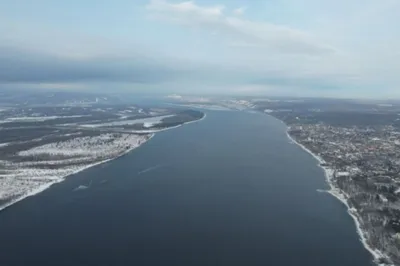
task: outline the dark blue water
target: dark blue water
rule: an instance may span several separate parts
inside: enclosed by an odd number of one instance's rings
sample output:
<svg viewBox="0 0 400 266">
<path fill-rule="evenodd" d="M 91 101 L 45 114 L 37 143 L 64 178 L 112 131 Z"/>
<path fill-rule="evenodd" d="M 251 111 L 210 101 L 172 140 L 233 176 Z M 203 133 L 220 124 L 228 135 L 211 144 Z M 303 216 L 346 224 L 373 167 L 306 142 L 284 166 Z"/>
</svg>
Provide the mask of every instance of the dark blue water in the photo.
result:
<svg viewBox="0 0 400 266">
<path fill-rule="evenodd" d="M 322 170 L 318 168 L 313 158 L 294 144 L 288 143 L 284 126 L 276 120 L 265 115 L 240 112 L 208 112 L 207 118 L 201 122 L 157 134 L 152 140 L 131 153 L 116 160 L 80 173 L 38 195 L 20 202 L 0 213 L 0 266 L 48 266 L 151 265 L 230 265 L 287 265 L 358 266 L 371 265 L 371 257 L 358 239 L 355 226 L 342 204 L 328 194 L 318 193 L 316 189 L 326 188 Z M 86 184 L 93 180 L 91 188 L 73 193 L 74 188 L 81 184 Z M 137 174 L 141 171 L 155 166 L 153 170 Z"/>
</svg>

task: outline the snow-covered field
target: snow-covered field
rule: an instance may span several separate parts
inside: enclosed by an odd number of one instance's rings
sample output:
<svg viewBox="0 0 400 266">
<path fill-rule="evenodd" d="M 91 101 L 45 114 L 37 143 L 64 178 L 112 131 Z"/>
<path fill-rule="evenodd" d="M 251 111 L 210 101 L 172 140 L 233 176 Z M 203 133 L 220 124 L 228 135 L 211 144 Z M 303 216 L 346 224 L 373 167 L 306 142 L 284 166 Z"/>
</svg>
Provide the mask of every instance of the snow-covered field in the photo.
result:
<svg viewBox="0 0 400 266">
<path fill-rule="evenodd" d="M 93 137 L 88 136 L 84 137 L 79 137 L 69 140 L 61 142 L 52 143 L 40 146 L 24 151 L 18 153 L 19 156 L 38 156 L 47 154 L 52 156 L 59 155 L 67 157 L 73 157 L 77 156 L 94 158 L 107 156 L 115 151 L 119 151 L 132 143 L 135 143 L 139 136 L 126 134 L 113 134 L 109 133 Z"/>
<path fill-rule="evenodd" d="M 227 107 L 218 105 L 213 105 L 209 104 L 205 105 L 199 104 L 175 104 L 179 106 L 192 108 L 208 110 L 217 111 L 229 111 L 232 110 Z"/>
<path fill-rule="evenodd" d="M 150 135 L 119 134 L 108 134 L 110 133 L 92 137 L 78 137 L 65 141 L 47 144 L 30 149 L 18 152 L 17 156 L 24 158 L 30 157 L 35 159 L 17 163 L 8 161 L 0 161 L 0 202 L 0 210 L 26 197 L 40 192 L 47 188 L 53 184 L 61 181 L 67 176 L 76 173 L 94 165 L 110 160 L 122 155 L 131 150 L 138 147 L 149 139 Z M 56 169 L 49 167 L 45 167 L 57 165 Z"/>
<path fill-rule="evenodd" d="M 162 119 L 174 116 L 175 115 L 164 115 L 162 116 L 157 116 L 145 118 L 129 120 L 123 120 L 110 122 L 97 124 L 86 124 L 81 126 L 86 127 L 100 127 L 119 126 L 130 125 L 139 124 L 143 123 L 143 124 L 147 125 L 147 127 L 158 124 L 162 122 Z"/>
<path fill-rule="evenodd" d="M 102 101 L 101 97 L 92 98 L 90 97 L 75 101 L 70 106 L 71 101 L 67 99 L 61 99 L 64 104 L 58 104 L 52 105 L 47 103 L 47 96 L 45 104 L 35 105 L 14 106 L 0 111 L 0 129 L 1 133 L 0 148 L 0 210 L 28 196 L 36 194 L 44 190 L 53 184 L 61 181 L 68 176 L 100 163 L 116 158 L 139 146 L 157 132 L 180 126 L 188 122 L 175 123 L 157 128 L 165 118 L 177 116 L 176 110 L 168 108 L 142 107 L 127 104 L 93 105 L 89 103 Z M 179 121 L 179 117 L 175 120 Z"/>
<path fill-rule="evenodd" d="M 71 115 L 69 116 L 31 116 L 11 117 L 7 118 L 4 120 L 0 121 L 0 123 L 13 122 L 39 122 L 49 120 L 61 119 L 66 118 L 73 118 L 88 117 L 92 115 Z"/>
</svg>

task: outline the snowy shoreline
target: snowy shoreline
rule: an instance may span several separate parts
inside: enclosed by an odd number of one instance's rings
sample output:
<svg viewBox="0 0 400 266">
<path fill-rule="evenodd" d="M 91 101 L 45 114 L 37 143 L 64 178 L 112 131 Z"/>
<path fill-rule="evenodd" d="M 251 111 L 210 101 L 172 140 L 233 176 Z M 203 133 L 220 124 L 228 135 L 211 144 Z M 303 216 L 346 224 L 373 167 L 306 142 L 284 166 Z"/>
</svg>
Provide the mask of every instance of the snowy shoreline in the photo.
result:
<svg viewBox="0 0 400 266">
<path fill-rule="evenodd" d="M 142 142 L 138 146 L 134 146 L 115 157 L 114 158 L 110 158 L 105 160 L 83 166 L 75 171 L 66 175 L 62 176 L 61 175 L 58 179 L 43 185 L 20 196 L 3 205 L 0 205 L 0 211 L 12 206 L 14 204 L 27 198 L 38 194 L 49 188 L 53 185 L 62 182 L 69 176 L 71 176 L 90 168 L 107 162 L 121 157 L 127 154 L 133 150 L 140 147 L 142 145 L 150 140 L 155 134 L 154 133 L 150 134 L 149 138 Z"/>
<path fill-rule="evenodd" d="M 202 113 L 204 114 L 202 118 L 195 120 L 187 122 L 185 122 L 181 125 L 191 124 L 192 123 L 199 122 L 206 118 L 207 114 L 206 116 L 206 113 Z"/>
<path fill-rule="evenodd" d="M 206 118 L 206 114 L 204 113 L 203 117 L 199 119 L 187 122 L 185 122 L 181 124 L 174 126 L 161 129 L 139 130 L 134 130 L 129 132 L 136 133 L 146 133 L 144 134 L 152 133 L 152 134 L 177 128 L 181 127 L 181 126 L 193 123 L 199 122 L 204 119 Z"/>
<path fill-rule="evenodd" d="M 144 133 L 149 134 L 149 138 L 142 142 L 137 146 L 133 146 L 129 149 L 126 150 L 122 153 L 114 157 L 94 163 L 83 166 L 78 168 L 74 171 L 65 175 L 63 175 L 56 179 L 51 182 L 42 185 L 21 195 L 10 201 L 4 204 L 0 205 L 0 211 L 1 211 L 24 199 L 38 194 L 49 188 L 53 185 L 64 181 L 68 177 L 90 168 L 107 162 L 118 158 L 123 156 L 147 142 L 154 137 L 155 133 L 172 129 L 179 127 L 183 125 L 198 122 L 206 118 L 206 114 L 204 113 L 203 117 L 200 119 L 188 122 L 172 127 L 159 130 L 150 130 L 146 131 L 130 132 L 133 133 Z"/>
<path fill-rule="evenodd" d="M 302 144 L 296 141 L 289 133 L 289 128 L 284 122 L 280 120 L 284 124 L 285 124 L 287 128 L 286 132 L 287 136 L 291 142 L 296 144 L 305 151 L 314 157 L 318 162 L 318 167 L 323 169 L 326 181 L 330 188 L 327 192 L 336 198 L 346 206 L 348 214 L 352 217 L 354 222 L 356 226 L 357 232 L 364 247 L 364 248 L 370 252 L 376 262 L 382 258 L 389 258 L 380 251 L 370 246 L 367 242 L 366 235 L 369 233 L 362 229 L 360 221 L 361 220 L 355 208 L 350 208 L 350 207 L 347 201 L 348 196 L 346 193 L 335 186 L 332 181 L 333 175 L 333 170 L 327 167 L 320 165 L 326 163 L 321 157 L 315 154 L 308 149 Z M 387 264 L 379 264 L 382 265 L 389 265 Z"/>
</svg>

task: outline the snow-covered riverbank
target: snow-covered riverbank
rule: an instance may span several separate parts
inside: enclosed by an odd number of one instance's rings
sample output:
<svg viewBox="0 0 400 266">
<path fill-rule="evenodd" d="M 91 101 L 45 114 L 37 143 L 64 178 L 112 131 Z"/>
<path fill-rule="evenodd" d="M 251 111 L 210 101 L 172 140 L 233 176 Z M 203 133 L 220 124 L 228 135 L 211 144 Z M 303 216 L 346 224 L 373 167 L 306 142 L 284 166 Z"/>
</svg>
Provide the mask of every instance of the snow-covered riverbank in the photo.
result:
<svg viewBox="0 0 400 266">
<path fill-rule="evenodd" d="M 161 129 L 134 131 L 129 131 L 129 133 L 106 133 L 95 136 L 79 136 L 79 134 L 69 140 L 51 143 L 38 146 L 25 150 L 20 151 L 15 155 L 20 159 L 16 161 L 0 161 L 1 170 L 0 175 L 0 211 L 27 197 L 35 195 L 47 189 L 52 185 L 63 181 L 66 177 L 77 173 L 89 168 L 117 158 L 129 152 L 138 147 L 150 139 L 157 132 L 179 127 L 183 125 L 201 121 L 207 117 L 205 113 L 201 119 L 188 122 L 173 127 Z"/>
<path fill-rule="evenodd" d="M 289 133 L 289 128 L 288 126 L 286 133 L 290 141 L 296 144 L 300 147 L 305 151 L 314 157 L 318 162 L 318 166 L 322 168 L 327 182 L 330 188 L 327 192 L 342 202 L 347 208 L 348 214 L 352 217 L 354 221 L 356 226 L 357 232 L 363 245 L 372 255 L 377 262 L 380 259 L 384 258 L 388 259 L 388 257 L 380 251 L 370 246 L 367 241 L 368 232 L 364 231 L 361 225 L 362 221 L 356 209 L 349 206 L 348 200 L 349 196 L 343 191 L 339 188 L 333 183 L 334 174 L 334 170 L 326 166 L 322 166 L 321 164 L 326 164 L 326 162 L 319 156 L 315 154 L 302 144 L 296 141 Z M 387 265 L 386 263 L 381 265 Z"/>
<path fill-rule="evenodd" d="M 114 134 L 103 134 L 96 137 L 80 137 L 72 139 L 68 141 L 48 144 L 33 148 L 19 153 L 20 157 L 33 156 L 35 161 L 22 162 L 16 163 L 5 161 L 1 161 L 4 170 L 0 175 L 0 200 L 4 202 L 0 207 L 0 211 L 25 198 L 39 193 L 56 183 L 62 182 L 66 177 L 77 173 L 91 167 L 101 164 L 119 157 L 129 152 L 138 147 L 150 139 L 154 135 Z M 58 156 L 59 159 L 46 160 L 40 158 L 49 158 L 45 156 Z M 58 167 L 42 167 L 45 166 L 56 166 Z M 59 156 L 63 156 L 66 158 L 59 158 Z M 42 165 L 40 168 L 36 165 Z"/>
</svg>

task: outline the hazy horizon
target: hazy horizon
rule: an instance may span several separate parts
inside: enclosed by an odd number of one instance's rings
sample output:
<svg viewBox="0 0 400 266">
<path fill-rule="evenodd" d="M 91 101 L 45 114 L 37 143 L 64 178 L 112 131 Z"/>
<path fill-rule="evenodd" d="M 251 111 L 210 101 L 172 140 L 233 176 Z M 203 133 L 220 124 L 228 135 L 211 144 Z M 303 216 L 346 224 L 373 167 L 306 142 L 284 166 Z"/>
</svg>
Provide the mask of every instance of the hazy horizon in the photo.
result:
<svg viewBox="0 0 400 266">
<path fill-rule="evenodd" d="M 209 0 L 186 1 L 172 0 L 107 1 L 100 3 L 96 1 L 74 1 L 63 2 L 40 0 L 34 2 L 25 0 L 3 1 L 0 5 L 0 89 L 58 90 L 160 94 L 252 95 L 257 96 L 315 97 L 383 99 L 400 98 L 399 53 L 400 34 L 397 29 L 400 19 L 397 15 L 400 10 L 400 0 L 391 0 L 317 1 L 273 0 L 269 1 Z"/>
</svg>

